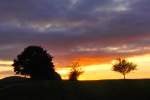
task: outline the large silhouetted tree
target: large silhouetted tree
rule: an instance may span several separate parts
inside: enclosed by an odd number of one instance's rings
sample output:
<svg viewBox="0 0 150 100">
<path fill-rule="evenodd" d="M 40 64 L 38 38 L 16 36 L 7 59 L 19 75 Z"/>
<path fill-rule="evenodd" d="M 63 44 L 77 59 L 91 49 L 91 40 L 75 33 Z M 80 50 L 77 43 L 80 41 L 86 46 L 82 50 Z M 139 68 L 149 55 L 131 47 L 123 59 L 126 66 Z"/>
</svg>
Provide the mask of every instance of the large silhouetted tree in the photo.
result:
<svg viewBox="0 0 150 100">
<path fill-rule="evenodd" d="M 116 60 L 118 61 L 113 65 L 113 71 L 115 71 L 121 73 L 124 77 L 125 80 L 126 78 L 126 74 L 136 69 L 137 65 L 132 63 L 133 62 L 129 62 L 125 59 L 123 59 L 120 58 Z"/>
<path fill-rule="evenodd" d="M 69 80 L 73 81 L 77 81 L 79 76 L 83 73 L 83 71 L 80 67 L 79 63 L 77 62 L 73 63 L 73 65 L 71 66 L 71 70 L 69 76 Z"/>
<path fill-rule="evenodd" d="M 59 74 L 55 72 L 54 66 L 52 61 L 52 57 L 51 55 L 47 53 L 48 52 L 41 47 L 39 46 L 30 46 L 26 48 L 25 48 L 23 52 L 17 56 L 17 57 L 14 61 L 13 65 L 12 66 L 14 67 L 14 71 L 16 74 L 27 75 L 31 77 L 31 79 L 44 80 L 60 80 L 61 78 Z"/>
</svg>

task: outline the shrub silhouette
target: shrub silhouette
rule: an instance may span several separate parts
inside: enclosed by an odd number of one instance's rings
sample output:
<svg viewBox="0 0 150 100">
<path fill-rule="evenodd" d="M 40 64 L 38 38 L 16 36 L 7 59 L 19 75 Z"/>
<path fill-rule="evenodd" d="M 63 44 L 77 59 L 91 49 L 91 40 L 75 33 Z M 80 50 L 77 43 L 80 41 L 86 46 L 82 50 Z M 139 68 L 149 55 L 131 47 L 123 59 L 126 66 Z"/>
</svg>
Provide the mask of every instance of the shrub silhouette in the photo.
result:
<svg viewBox="0 0 150 100">
<path fill-rule="evenodd" d="M 124 77 L 125 80 L 126 78 L 126 74 L 136 69 L 137 65 L 136 65 L 131 62 L 129 62 L 125 59 L 123 59 L 119 58 L 118 60 L 117 58 L 117 64 L 116 62 L 113 66 L 113 71 L 120 72 Z"/>
<path fill-rule="evenodd" d="M 30 46 L 26 48 L 25 48 L 23 52 L 17 56 L 17 57 L 14 61 L 13 65 L 12 66 L 14 67 L 14 71 L 16 74 L 27 75 L 31 77 L 31 79 L 44 80 L 49 80 L 47 79 L 54 80 L 60 80 L 61 78 L 59 74 L 55 72 L 54 67 L 52 60 L 52 56 L 51 55 L 47 53 L 48 52 L 41 47 L 39 46 Z"/>
<path fill-rule="evenodd" d="M 79 76 L 84 72 L 80 69 L 82 68 L 79 68 L 80 66 L 78 62 L 76 62 L 70 67 L 72 67 L 71 71 L 69 75 L 69 80 L 73 81 L 77 81 Z"/>
</svg>

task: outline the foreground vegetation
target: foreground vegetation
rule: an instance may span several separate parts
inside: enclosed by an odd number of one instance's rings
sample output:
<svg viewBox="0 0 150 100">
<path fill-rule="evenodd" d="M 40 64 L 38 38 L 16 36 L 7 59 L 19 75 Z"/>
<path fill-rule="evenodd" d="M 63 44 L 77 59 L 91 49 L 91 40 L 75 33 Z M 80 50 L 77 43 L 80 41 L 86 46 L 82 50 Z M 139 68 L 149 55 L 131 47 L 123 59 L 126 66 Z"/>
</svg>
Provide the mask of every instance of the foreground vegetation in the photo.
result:
<svg viewBox="0 0 150 100">
<path fill-rule="evenodd" d="M 10 78 L 4 79 L 0 81 L 0 98 L 6 100 L 13 100 L 11 99 L 18 100 L 96 100 L 105 99 L 109 100 L 116 99 L 120 100 L 129 99 L 134 99 L 138 98 L 145 99 L 149 99 L 150 97 L 149 92 L 150 94 L 150 80 L 148 79 L 134 80 L 110 80 L 90 81 L 64 81 L 40 81 L 30 80 L 23 78 L 12 78 L 14 77 Z"/>
</svg>

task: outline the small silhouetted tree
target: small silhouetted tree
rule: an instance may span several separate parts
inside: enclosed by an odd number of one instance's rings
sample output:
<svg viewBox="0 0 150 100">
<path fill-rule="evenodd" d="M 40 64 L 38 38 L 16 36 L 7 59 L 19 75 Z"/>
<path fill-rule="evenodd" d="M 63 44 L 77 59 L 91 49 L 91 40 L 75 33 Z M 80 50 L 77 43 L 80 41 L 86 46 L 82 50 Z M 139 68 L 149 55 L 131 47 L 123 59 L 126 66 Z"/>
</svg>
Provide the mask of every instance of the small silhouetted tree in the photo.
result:
<svg viewBox="0 0 150 100">
<path fill-rule="evenodd" d="M 30 46 L 26 48 L 25 48 L 23 52 L 17 56 L 17 57 L 14 61 L 13 65 L 12 65 L 14 68 L 14 72 L 17 74 L 26 75 L 31 77 L 31 79 L 46 80 L 60 80 L 61 78 L 59 74 L 55 72 L 54 66 L 52 61 L 52 57 L 51 55 L 47 53 L 48 52 L 41 47 L 39 46 Z"/>
<path fill-rule="evenodd" d="M 137 65 L 132 63 L 133 62 L 129 62 L 125 59 L 123 59 L 119 58 L 118 60 L 117 58 L 117 62 L 113 65 L 113 71 L 115 71 L 121 73 L 124 77 L 125 80 L 126 78 L 126 74 L 134 70 L 136 70 Z"/>
<path fill-rule="evenodd" d="M 83 73 L 83 71 L 80 67 L 79 63 L 77 62 L 73 63 L 73 65 L 71 66 L 71 70 L 69 76 L 69 80 L 73 81 L 77 81 L 79 76 Z"/>
</svg>

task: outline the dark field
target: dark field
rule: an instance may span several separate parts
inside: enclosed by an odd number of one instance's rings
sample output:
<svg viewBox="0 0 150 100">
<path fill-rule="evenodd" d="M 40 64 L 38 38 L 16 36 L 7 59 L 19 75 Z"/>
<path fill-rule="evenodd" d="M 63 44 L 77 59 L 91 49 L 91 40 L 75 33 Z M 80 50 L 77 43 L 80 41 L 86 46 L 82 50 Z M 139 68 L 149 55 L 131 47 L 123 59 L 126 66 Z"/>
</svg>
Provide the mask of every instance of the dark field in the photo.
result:
<svg viewBox="0 0 150 100">
<path fill-rule="evenodd" d="M 109 80 L 89 81 L 81 81 L 77 82 L 65 81 L 34 81 L 22 79 L 15 79 L 11 78 L 9 79 L 5 79 L 0 81 L 0 100 L 129 100 L 133 99 L 150 100 L 150 80 L 148 79 L 134 80 Z"/>
</svg>

